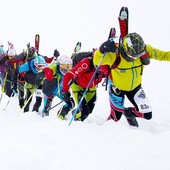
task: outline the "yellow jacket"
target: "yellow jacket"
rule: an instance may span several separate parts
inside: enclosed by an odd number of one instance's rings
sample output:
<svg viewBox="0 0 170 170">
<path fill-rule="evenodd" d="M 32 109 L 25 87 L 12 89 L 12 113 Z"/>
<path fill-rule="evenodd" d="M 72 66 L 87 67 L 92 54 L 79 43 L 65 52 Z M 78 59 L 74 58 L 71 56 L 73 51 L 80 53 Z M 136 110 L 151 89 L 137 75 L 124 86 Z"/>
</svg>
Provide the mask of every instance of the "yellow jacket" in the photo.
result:
<svg viewBox="0 0 170 170">
<path fill-rule="evenodd" d="M 112 69 L 111 72 L 112 77 L 113 79 L 113 83 L 118 89 L 126 91 L 130 91 L 134 89 L 139 85 L 141 84 L 142 80 L 142 75 L 144 66 L 141 61 L 139 57 L 138 59 L 131 61 L 133 62 L 128 62 L 120 55 L 121 60 L 120 63 L 116 69 Z M 149 45 L 146 45 L 146 49 L 149 55 L 149 58 L 152 59 L 168 61 L 170 61 L 170 51 L 162 51 L 158 49 L 154 48 Z M 114 62 L 116 58 L 116 53 L 108 52 L 105 56 L 101 64 L 102 65 L 108 65 L 111 67 Z M 95 54 L 93 59 L 94 65 L 98 65 L 100 62 L 103 56 L 103 52 L 102 54 L 98 49 Z"/>
</svg>

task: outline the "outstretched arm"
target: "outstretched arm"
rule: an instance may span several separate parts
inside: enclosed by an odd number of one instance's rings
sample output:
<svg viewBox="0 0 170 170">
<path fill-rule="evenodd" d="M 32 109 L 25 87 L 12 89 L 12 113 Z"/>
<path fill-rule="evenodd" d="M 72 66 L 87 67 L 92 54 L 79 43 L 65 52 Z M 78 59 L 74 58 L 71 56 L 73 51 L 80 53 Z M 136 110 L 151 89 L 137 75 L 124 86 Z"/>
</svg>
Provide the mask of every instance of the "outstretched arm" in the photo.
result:
<svg viewBox="0 0 170 170">
<path fill-rule="evenodd" d="M 161 61 L 170 61 L 170 51 L 166 51 L 160 50 L 149 45 L 146 45 L 146 49 L 148 53 L 150 58 L 153 59 Z"/>
</svg>

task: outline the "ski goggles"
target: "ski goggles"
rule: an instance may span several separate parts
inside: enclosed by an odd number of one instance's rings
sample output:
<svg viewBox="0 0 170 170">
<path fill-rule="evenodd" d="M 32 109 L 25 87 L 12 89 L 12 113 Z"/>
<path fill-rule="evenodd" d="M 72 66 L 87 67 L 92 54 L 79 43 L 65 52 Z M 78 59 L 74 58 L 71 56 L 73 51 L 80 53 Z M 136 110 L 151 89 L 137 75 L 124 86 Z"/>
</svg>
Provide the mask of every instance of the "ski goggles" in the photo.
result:
<svg viewBox="0 0 170 170">
<path fill-rule="evenodd" d="M 43 70 L 41 69 L 45 68 L 46 65 L 44 64 L 35 64 L 35 67 L 39 70 Z"/>
<path fill-rule="evenodd" d="M 134 59 L 140 58 L 144 58 L 148 57 L 148 54 L 145 50 L 143 51 L 142 52 L 138 54 L 132 55 L 126 52 L 125 52 L 128 57 Z"/>
<path fill-rule="evenodd" d="M 68 71 L 72 69 L 72 64 L 60 64 L 60 71 L 64 74 Z"/>
<path fill-rule="evenodd" d="M 8 56 L 8 57 L 10 60 L 13 59 L 14 56 Z"/>
</svg>

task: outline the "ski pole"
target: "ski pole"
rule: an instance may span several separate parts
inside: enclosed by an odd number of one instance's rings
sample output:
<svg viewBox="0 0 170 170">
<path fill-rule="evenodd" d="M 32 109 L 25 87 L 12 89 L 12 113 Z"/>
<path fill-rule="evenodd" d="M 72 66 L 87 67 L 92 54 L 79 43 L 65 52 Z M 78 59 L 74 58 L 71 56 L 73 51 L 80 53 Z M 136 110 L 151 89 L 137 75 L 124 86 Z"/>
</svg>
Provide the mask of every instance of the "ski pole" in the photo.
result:
<svg viewBox="0 0 170 170">
<path fill-rule="evenodd" d="M 34 92 L 38 89 L 35 89 L 29 97 L 24 104 L 24 106 L 20 109 L 24 110 L 24 109 L 33 96 Z"/>
<path fill-rule="evenodd" d="M 24 105 L 21 109 L 23 112 L 24 110 L 24 109 L 28 103 L 31 99 L 33 95 L 36 90 L 36 88 L 33 92 L 24 104 Z M 18 119 L 21 114 L 20 112 L 16 118 L 16 121 Z"/>
<path fill-rule="evenodd" d="M 92 77 L 89 82 L 80 100 L 77 106 L 77 107 L 73 113 L 72 117 L 69 123 L 69 127 L 70 126 L 79 108 L 88 90 L 97 72 L 106 54 L 107 53 L 104 53 L 95 71 L 92 76 Z"/>
<path fill-rule="evenodd" d="M 49 112 L 51 110 L 62 103 L 64 101 L 61 101 L 49 109 Z"/>
<path fill-rule="evenodd" d="M 5 111 L 10 102 L 11 98 L 10 96 L 9 101 L 8 99 L 6 106 L 2 109 Z"/>
<path fill-rule="evenodd" d="M 35 85 L 35 90 L 34 88 L 31 94 L 27 100 L 24 104 L 24 106 L 20 109 L 24 110 L 24 109 L 33 96 L 34 93 L 38 88 L 42 82 L 44 78 L 45 77 L 41 77 L 40 81 L 39 81 L 38 85 Z"/>
<path fill-rule="evenodd" d="M 112 41 L 110 42 L 114 41 L 114 39 L 116 36 L 116 29 L 115 28 L 111 28 L 109 33 L 108 40 Z M 107 91 L 108 79 L 108 74 L 107 76 L 102 84 L 102 86 L 105 86 L 105 90 Z"/>
<path fill-rule="evenodd" d="M 12 92 L 4 108 L 2 109 L 5 111 L 9 104 L 11 100 L 12 94 L 14 94 L 14 97 L 17 93 Z"/>
<path fill-rule="evenodd" d="M 9 72 L 6 72 L 4 80 L 4 83 L 2 87 L 2 92 L 0 98 L 0 105 L 1 103 L 4 91 L 5 85 L 6 85 L 6 81 L 8 73 Z"/>
<path fill-rule="evenodd" d="M 77 52 L 78 53 L 81 49 L 81 42 L 77 42 L 75 47 L 74 50 L 74 51 L 71 56 L 71 59 L 73 59 Z"/>
<path fill-rule="evenodd" d="M 1 105 L 1 101 L 2 99 L 3 93 L 1 93 L 0 99 L 0 103 Z"/>
</svg>

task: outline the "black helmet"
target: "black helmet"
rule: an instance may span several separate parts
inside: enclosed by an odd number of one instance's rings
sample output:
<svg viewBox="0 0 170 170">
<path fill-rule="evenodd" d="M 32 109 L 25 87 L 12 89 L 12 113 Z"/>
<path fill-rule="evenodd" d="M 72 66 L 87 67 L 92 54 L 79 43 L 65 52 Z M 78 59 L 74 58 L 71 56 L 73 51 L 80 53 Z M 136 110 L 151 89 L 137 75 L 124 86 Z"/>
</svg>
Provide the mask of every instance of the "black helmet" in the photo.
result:
<svg viewBox="0 0 170 170">
<path fill-rule="evenodd" d="M 120 42 L 120 45 L 126 55 L 131 58 L 136 59 L 146 54 L 147 53 L 146 50 L 146 46 L 142 38 L 139 34 L 135 33 L 130 33 L 123 37 L 122 38 Z"/>
<path fill-rule="evenodd" d="M 36 51 L 35 47 L 29 47 L 27 53 L 27 61 L 29 61 L 33 59 L 38 55 L 36 55 Z"/>
<path fill-rule="evenodd" d="M 30 56 L 34 55 L 34 54 L 36 50 L 34 47 L 30 47 L 28 50 L 28 55 Z"/>
</svg>

